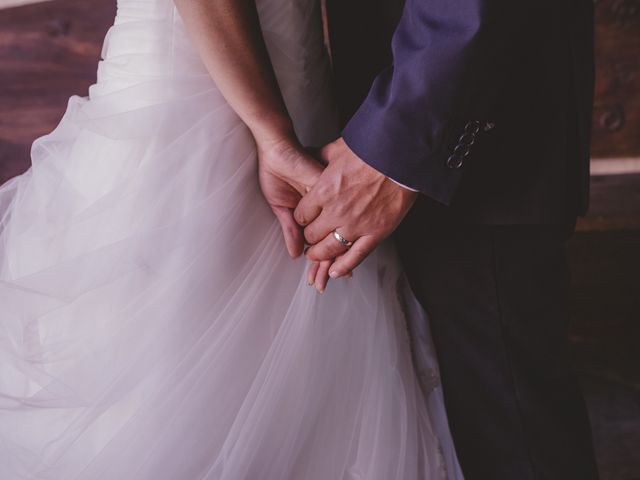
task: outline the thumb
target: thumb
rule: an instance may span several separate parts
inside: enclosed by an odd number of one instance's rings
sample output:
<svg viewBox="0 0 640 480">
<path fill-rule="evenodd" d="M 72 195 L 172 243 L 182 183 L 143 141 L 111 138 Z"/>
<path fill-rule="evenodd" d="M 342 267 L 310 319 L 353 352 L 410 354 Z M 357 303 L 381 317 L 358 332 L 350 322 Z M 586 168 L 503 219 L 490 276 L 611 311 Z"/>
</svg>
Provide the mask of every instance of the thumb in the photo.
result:
<svg viewBox="0 0 640 480">
<path fill-rule="evenodd" d="M 331 158 L 330 152 L 332 147 L 332 143 L 330 143 L 314 150 L 313 156 L 322 164 L 326 167 L 330 162 L 330 156 Z"/>
<path fill-rule="evenodd" d="M 311 190 L 318 180 L 325 167 L 312 157 L 306 154 L 301 154 L 296 160 L 292 168 L 291 177 L 295 180 L 297 192 L 303 196 Z"/>
<path fill-rule="evenodd" d="M 272 205 L 271 207 L 281 226 L 287 251 L 292 258 L 296 258 L 303 254 L 304 247 L 304 238 L 300 226 L 295 221 L 292 210 L 286 207 Z"/>
<path fill-rule="evenodd" d="M 315 156 L 325 167 L 328 166 L 339 152 L 346 147 L 348 148 L 342 137 L 341 137 L 336 140 L 325 145 L 317 150 Z"/>
</svg>

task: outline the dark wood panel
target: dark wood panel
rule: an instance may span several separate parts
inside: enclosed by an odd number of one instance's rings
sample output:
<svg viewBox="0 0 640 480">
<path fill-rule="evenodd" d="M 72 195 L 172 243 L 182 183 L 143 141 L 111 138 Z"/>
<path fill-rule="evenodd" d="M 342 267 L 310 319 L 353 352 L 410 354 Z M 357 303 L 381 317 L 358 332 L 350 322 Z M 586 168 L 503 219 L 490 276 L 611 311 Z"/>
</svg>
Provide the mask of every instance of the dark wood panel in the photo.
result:
<svg viewBox="0 0 640 480">
<path fill-rule="evenodd" d="M 640 0 L 595 0 L 596 26 L 596 52 L 597 74 L 595 108 L 594 113 L 592 155 L 596 157 L 640 157 Z"/>
<path fill-rule="evenodd" d="M 577 227 L 580 231 L 640 230 L 640 174 L 628 174 L 624 175 L 595 176 L 591 180 L 590 209 L 587 217 L 579 220 Z"/>
<path fill-rule="evenodd" d="M 640 366 L 640 316 L 640 285 L 637 278 L 640 267 L 640 231 L 602 232 L 581 233 L 574 236 L 569 244 L 570 261 L 572 273 L 572 321 L 571 336 L 574 359 L 582 378 L 591 417 L 595 443 L 602 480 L 640 480 Z"/>
<path fill-rule="evenodd" d="M 89 86 L 95 81 L 96 69 L 104 36 L 115 15 L 115 0 L 57 0 L 48 2 L 0 10 L 0 183 L 28 168 L 30 146 L 34 139 L 51 131 L 58 123 L 66 107 L 68 98 L 74 94 L 85 95 Z"/>
</svg>

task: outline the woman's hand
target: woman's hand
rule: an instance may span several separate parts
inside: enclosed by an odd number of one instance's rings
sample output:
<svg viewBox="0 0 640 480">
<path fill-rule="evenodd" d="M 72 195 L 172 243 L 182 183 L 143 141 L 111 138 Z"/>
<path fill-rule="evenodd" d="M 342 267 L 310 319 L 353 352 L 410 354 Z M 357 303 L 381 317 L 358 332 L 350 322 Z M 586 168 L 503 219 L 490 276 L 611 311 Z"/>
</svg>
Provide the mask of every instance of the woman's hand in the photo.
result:
<svg viewBox="0 0 640 480">
<path fill-rule="evenodd" d="M 295 258 L 301 255 L 304 249 L 304 238 L 301 227 L 297 224 L 293 216 L 293 212 L 301 199 L 313 186 L 323 171 L 323 166 L 303 149 L 296 140 L 287 138 L 276 140 L 256 140 L 258 152 L 259 166 L 259 181 L 264 196 L 281 225 L 287 249 L 291 257 Z"/>
<path fill-rule="evenodd" d="M 323 169 L 298 143 L 272 67 L 261 29 L 255 0 L 174 0 L 177 7 L 208 71 L 227 101 L 252 132 L 258 147 L 260 184 L 265 197 L 281 224 L 287 248 L 292 258 L 301 255 L 304 248 L 304 239 L 300 228 L 293 219 L 293 211 L 302 197 L 313 185 Z"/>
</svg>

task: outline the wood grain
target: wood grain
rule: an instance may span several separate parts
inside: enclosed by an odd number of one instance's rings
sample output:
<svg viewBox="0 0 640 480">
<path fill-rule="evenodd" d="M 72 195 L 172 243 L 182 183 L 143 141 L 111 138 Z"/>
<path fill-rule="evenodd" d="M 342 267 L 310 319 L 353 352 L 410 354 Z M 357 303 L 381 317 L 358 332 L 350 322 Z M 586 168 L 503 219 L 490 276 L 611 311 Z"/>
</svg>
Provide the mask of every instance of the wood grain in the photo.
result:
<svg viewBox="0 0 640 480">
<path fill-rule="evenodd" d="M 596 55 L 597 75 L 593 130 L 592 157 L 640 157 L 640 0 L 595 0 L 596 26 Z"/>
</svg>

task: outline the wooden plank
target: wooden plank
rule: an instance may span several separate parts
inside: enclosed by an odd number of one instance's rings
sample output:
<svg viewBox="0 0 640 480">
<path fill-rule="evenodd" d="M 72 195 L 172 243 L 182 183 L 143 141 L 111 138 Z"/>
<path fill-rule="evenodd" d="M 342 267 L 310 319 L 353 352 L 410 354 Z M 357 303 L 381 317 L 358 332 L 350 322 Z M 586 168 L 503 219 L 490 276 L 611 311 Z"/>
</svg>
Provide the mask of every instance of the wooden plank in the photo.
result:
<svg viewBox="0 0 640 480">
<path fill-rule="evenodd" d="M 596 55 L 597 75 L 593 130 L 592 156 L 612 158 L 619 157 L 640 157 L 640 5 L 637 0 L 595 0 L 596 26 L 596 40 L 595 47 Z"/>
<path fill-rule="evenodd" d="M 591 204 L 588 216 L 579 221 L 577 227 L 579 231 L 607 231 L 640 230 L 640 174 L 626 174 L 622 175 L 592 176 L 591 181 Z"/>
</svg>

